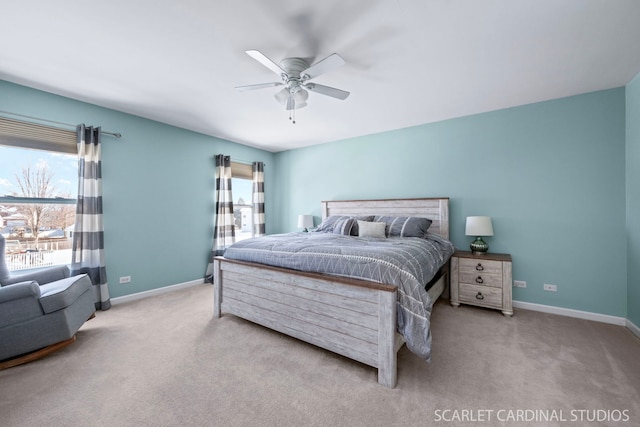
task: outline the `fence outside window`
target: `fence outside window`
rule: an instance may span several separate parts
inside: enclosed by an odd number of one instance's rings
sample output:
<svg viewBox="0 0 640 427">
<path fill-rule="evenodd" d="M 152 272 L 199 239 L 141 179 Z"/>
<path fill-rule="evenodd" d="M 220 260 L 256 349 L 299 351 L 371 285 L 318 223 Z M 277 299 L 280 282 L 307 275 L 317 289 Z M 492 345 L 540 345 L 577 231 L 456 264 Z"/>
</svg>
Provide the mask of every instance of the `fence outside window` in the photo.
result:
<svg viewBox="0 0 640 427">
<path fill-rule="evenodd" d="M 48 240 L 44 239 L 40 239 L 37 250 L 33 241 L 23 241 L 12 239 L 5 240 L 5 261 L 9 271 L 15 271 L 57 265 L 61 265 L 68 264 L 71 259 L 71 248 L 72 244 L 71 239 L 66 238 L 62 239 L 55 239 Z"/>
<path fill-rule="evenodd" d="M 53 265 L 54 251 L 52 250 L 43 250 L 35 252 L 30 252 L 7 254 L 5 256 L 6 263 L 9 271 L 13 271 Z"/>
</svg>

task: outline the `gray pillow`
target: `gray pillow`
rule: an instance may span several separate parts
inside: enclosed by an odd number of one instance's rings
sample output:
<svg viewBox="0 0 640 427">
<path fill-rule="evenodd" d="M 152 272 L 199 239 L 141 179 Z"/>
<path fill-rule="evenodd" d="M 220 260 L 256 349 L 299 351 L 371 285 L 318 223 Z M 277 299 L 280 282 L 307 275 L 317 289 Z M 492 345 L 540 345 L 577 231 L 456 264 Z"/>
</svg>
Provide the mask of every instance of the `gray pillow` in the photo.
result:
<svg viewBox="0 0 640 427">
<path fill-rule="evenodd" d="M 423 238 L 427 235 L 427 231 L 432 222 L 430 219 L 419 217 L 407 217 L 385 216 L 375 216 L 373 222 L 382 222 L 386 224 L 386 235 L 389 237 L 418 237 Z"/>
<path fill-rule="evenodd" d="M 347 235 L 347 236 L 351 235 L 357 235 L 358 223 L 355 218 L 344 218 L 336 221 L 334 225 L 333 232 L 335 234 Z M 355 230 L 355 234 L 354 233 L 354 228 Z"/>
<path fill-rule="evenodd" d="M 314 232 L 333 232 L 336 222 L 342 219 L 348 219 L 348 216 L 344 216 L 332 215 L 322 220 L 322 221 L 318 226 Z"/>
<path fill-rule="evenodd" d="M 332 233 L 358 236 L 358 227 L 357 220 L 366 221 L 371 221 L 374 219 L 374 215 L 368 216 L 359 216 L 337 215 L 330 215 L 322 221 L 315 231 L 318 232 Z M 343 229 L 350 228 L 350 234 L 346 234 L 342 232 Z M 349 220 L 353 220 L 350 225 L 346 222 Z"/>
</svg>

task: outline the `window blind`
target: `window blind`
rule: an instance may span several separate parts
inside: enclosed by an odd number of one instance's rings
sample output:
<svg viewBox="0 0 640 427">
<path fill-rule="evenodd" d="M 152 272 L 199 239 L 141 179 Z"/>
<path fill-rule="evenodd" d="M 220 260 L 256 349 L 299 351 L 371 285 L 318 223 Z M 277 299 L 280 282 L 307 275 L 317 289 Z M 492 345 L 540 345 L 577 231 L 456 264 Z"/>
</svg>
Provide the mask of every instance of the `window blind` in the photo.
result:
<svg viewBox="0 0 640 427">
<path fill-rule="evenodd" d="M 251 164 L 246 164 L 234 162 L 231 162 L 232 178 L 239 178 L 252 180 L 253 177 L 252 166 Z"/>
<path fill-rule="evenodd" d="M 26 122 L 18 120 L 0 117 L 0 145 L 19 147 L 60 152 L 73 154 L 77 154 L 77 139 L 76 132 L 39 124 Z"/>
</svg>

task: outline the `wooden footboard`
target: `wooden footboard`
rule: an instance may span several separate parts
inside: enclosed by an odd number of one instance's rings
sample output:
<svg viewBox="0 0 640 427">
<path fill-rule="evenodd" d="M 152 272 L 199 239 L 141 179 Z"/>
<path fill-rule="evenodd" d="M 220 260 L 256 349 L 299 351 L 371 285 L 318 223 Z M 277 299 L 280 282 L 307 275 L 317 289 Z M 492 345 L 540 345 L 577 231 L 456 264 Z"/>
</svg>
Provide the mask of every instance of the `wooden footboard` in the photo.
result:
<svg viewBox="0 0 640 427">
<path fill-rule="evenodd" d="M 396 286 L 312 273 L 307 273 L 216 257 L 214 261 L 214 317 L 220 317 L 222 312 L 229 313 L 374 367 L 378 369 L 378 382 L 387 387 L 395 387 L 397 380 L 397 352 L 404 342 L 396 330 L 396 312 L 397 290 Z"/>
</svg>

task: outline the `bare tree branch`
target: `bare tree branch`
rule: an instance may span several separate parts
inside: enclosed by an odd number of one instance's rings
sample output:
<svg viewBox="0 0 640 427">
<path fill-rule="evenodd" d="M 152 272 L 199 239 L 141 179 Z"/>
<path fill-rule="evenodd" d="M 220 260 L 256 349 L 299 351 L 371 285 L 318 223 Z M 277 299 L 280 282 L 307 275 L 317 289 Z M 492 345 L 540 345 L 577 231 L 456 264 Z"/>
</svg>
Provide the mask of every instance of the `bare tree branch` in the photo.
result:
<svg viewBox="0 0 640 427">
<path fill-rule="evenodd" d="M 55 185 L 51 184 L 54 173 L 48 169 L 48 167 L 45 163 L 34 168 L 30 165 L 22 168 L 22 176 L 15 175 L 22 197 L 37 198 L 53 198 L 56 191 Z M 38 235 L 43 223 L 48 221 L 51 215 L 54 210 L 52 205 L 44 204 L 25 204 L 19 206 L 19 210 L 26 218 L 26 223 L 31 230 L 35 238 L 36 247 L 38 247 Z"/>
</svg>

